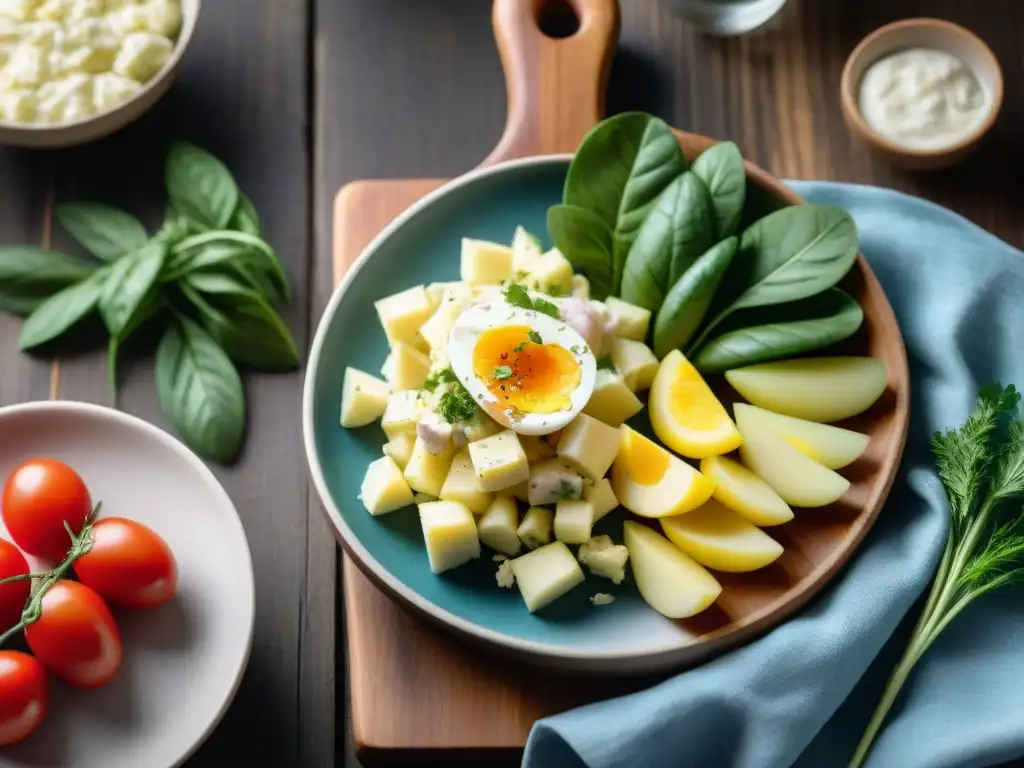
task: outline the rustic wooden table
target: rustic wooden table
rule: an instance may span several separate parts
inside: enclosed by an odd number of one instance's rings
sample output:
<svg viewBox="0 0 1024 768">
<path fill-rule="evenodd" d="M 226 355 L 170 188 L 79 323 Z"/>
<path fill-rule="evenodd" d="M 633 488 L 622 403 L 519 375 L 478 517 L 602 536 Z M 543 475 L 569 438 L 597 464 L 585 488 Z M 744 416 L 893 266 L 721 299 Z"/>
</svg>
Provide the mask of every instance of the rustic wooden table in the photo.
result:
<svg viewBox="0 0 1024 768">
<path fill-rule="evenodd" d="M 0 244 L 63 241 L 49 229 L 52 202 L 83 197 L 121 204 L 157 225 L 163 213 L 160 154 L 170 137 L 186 138 L 209 148 L 227 161 L 262 215 L 268 237 L 285 259 L 297 294 L 285 317 L 304 346 L 331 292 L 331 201 L 342 183 L 361 177 L 449 177 L 475 166 L 492 148 L 503 126 L 506 99 L 485 0 L 220 0 L 207 5 L 178 83 L 155 111 L 130 129 L 92 146 L 52 153 L 0 149 Z M 746 156 L 779 176 L 864 182 L 899 188 L 951 207 L 1017 246 L 1024 245 L 1024 187 L 1019 181 L 1024 115 L 1024 5 L 1017 0 L 858 0 L 790 0 L 775 30 L 733 41 L 703 37 L 668 12 L 658 0 L 624 0 L 620 52 L 611 75 L 608 109 L 646 109 L 687 130 L 739 142 Z M 310 768 L 355 763 L 346 744 L 343 633 L 338 625 L 337 551 L 308 486 L 299 439 L 300 375 L 248 377 L 251 419 L 246 452 L 237 467 L 215 469 L 241 513 L 253 552 L 257 591 L 256 637 L 246 678 L 230 713 L 189 765 L 253 764 Z M 843 60 L 862 35 L 888 21 L 921 14 L 947 18 L 972 28 L 992 46 L 1006 73 L 1006 103 L 997 130 L 983 152 L 959 169 L 924 176 L 893 171 L 851 141 L 840 115 L 836 92 Z M 16 353 L 18 321 L 0 317 L 0 404 L 52 397 L 107 402 L 104 362 L 99 352 L 53 363 Z M 125 363 L 120 407 L 162 425 L 145 350 Z"/>
</svg>

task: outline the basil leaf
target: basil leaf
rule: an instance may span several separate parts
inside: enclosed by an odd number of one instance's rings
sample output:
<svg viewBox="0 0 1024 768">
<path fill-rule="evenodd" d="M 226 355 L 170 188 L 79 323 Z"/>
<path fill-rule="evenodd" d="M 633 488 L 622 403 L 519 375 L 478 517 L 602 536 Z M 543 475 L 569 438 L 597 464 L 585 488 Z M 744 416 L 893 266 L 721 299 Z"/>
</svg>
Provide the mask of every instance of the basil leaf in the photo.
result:
<svg viewBox="0 0 1024 768">
<path fill-rule="evenodd" d="M 19 349 L 23 351 L 36 347 L 56 339 L 95 310 L 107 272 L 107 267 L 96 271 L 84 281 L 75 284 L 55 294 L 41 304 L 27 317 L 22 325 L 19 338 Z"/>
<path fill-rule="evenodd" d="M 653 334 L 653 349 L 659 359 L 688 342 L 699 327 L 739 246 L 738 238 L 730 237 L 713 246 L 696 261 L 671 288 L 656 316 Z"/>
<path fill-rule="evenodd" d="M 694 262 L 714 244 L 714 224 L 709 193 L 703 182 L 693 172 L 684 172 L 664 190 L 649 213 L 629 252 L 622 279 L 620 295 L 623 300 L 656 312 L 660 307 L 669 289 Z"/>
<path fill-rule="evenodd" d="M 273 309 L 261 296 L 233 278 L 225 275 L 196 273 L 185 276 L 179 286 L 186 298 L 199 310 L 201 323 L 228 355 L 236 362 L 266 370 L 294 370 L 300 363 L 298 348 L 289 329 Z"/>
<path fill-rule="evenodd" d="M 158 277 L 163 267 L 166 255 L 166 245 L 157 241 L 153 241 L 144 247 L 116 261 L 111 267 L 109 275 L 105 281 L 99 303 L 99 312 L 110 334 L 120 339 L 125 329 L 132 323 L 137 327 L 140 321 L 133 318 L 158 289 Z"/>
<path fill-rule="evenodd" d="M 54 210 L 55 219 L 76 241 L 95 257 L 105 262 L 110 262 L 145 245 L 149 238 L 142 223 L 129 213 L 104 204 L 87 202 L 72 202 L 57 205 Z"/>
<path fill-rule="evenodd" d="M 238 204 L 239 193 L 233 176 L 223 163 L 209 152 L 185 142 L 174 142 L 170 148 L 165 167 L 165 182 L 169 197 L 176 210 L 207 229 L 223 229 L 227 227 Z"/>
<path fill-rule="evenodd" d="M 613 275 L 611 294 L 617 294 L 626 257 L 649 211 L 662 191 L 685 169 L 685 159 L 673 131 L 661 120 L 645 113 L 631 112 L 617 115 L 602 121 L 589 132 L 575 153 L 566 177 L 563 194 L 563 203 L 589 209 L 604 221 L 613 234 Z"/>
<path fill-rule="evenodd" d="M 188 217 L 175 210 L 172 206 L 168 206 L 164 221 L 159 231 L 154 235 L 153 239 L 164 243 L 169 249 L 192 234 L 204 231 L 202 227 L 188 219 Z"/>
<path fill-rule="evenodd" d="M 746 173 L 741 153 L 734 142 L 722 142 L 711 147 L 700 154 L 692 165 L 691 170 L 705 182 L 711 197 L 715 215 L 717 236 L 722 239 L 736 233 L 743 211 L 746 193 Z"/>
<path fill-rule="evenodd" d="M 723 284 L 730 287 L 730 295 L 722 297 L 715 315 L 692 347 L 698 348 L 727 317 L 740 309 L 775 305 L 809 297 L 836 285 L 852 267 L 858 253 L 858 237 L 855 224 L 847 212 L 833 206 L 814 204 L 802 204 L 784 208 L 760 219 L 743 232 L 740 249 Z"/>
<path fill-rule="evenodd" d="M 262 236 L 259 217 L 251 201 L 243 194 L 239 192 L 238 198 L 238 202 L 228 225 L 230 229 L 246 233 L 258 237 Z"/>
<path fill-rule="evenodd" d="M 757 310 L 755 315 L 757 324 L 727 332 L 711 340 L 699 350 L 692 362 L 704 374 L 718 373 L 744 366 L 788 358 L 822 348 L 850 337 L 857 331 L 863 321 L 863 311 L 858 302 L 841 290 L 832 288 L 816 296 L 792 303 Z"/>
<path fill-rule="evenodd" d="M 291 289 L 281 263 L 273 249 L 263 240 L 246 233 L 229 231 L 213 231 L 187 238 L 173 248 L 162 279 L 175 280 L 192 272 L 216 270 L 233 272 L 271 301 L 281 298 L 290 299 Z"/>
<path fill-rule="evenodd" d="M 573 265 L 576 270 L 585 274 L 590 282 L 591 298 L 602 300 L 608 296 L 611 289 L 613 278 L 612 233 L 602 219 L 587 209 L 564 204 L 552 206 L 547 212 L 547 227 L 556 247 Z"/>
<path fill-rule="evenodd" d="M 245 404 L 241 381 L 237 372 L 227 355 L 199 325 L 180 315 L 167 329 L 157 349 L 155 368 L 156 385 L 163 412 L 186 443 L 199 454 L 216 461 L 228 462 L 237 457 L 241 447 L 245 424 Z"/>
<path fill-rule="evenodd" d="M 0 311 L 22 316 L 29 314 L 46 299 L 58 292 L 85 279 L 93 272 L 93 268 L 66 254 L 31 246 L 12 246 L 0 248 Z"/>
</svg>

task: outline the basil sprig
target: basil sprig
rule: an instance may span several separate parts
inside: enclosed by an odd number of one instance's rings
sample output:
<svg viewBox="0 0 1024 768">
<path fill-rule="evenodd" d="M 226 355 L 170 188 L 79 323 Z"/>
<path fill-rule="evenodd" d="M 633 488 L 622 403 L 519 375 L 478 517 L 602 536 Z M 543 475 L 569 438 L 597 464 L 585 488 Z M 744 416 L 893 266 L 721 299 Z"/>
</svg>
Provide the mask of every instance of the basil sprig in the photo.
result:
<svg viewBox="0 0 1024 768">
<path fill-rule="evenodd" d="M 156 325 L 160 338 L 154 371 L 162 410 L 183 440 L 198 453 L 214 461 L 231 462 L 240 454 L 245 430 L 244 392 L 236 365 L 268 371 L 290 371 L 300 366 L 300 350 L 274 305 L 290 298 L 291 290 L 284 268 L 274 249 L 264 240 L 259 215 L 224 164 L 204 149 L 176 141 L 167 155 L 164 180 L 170 202 L 162 227 L 151 237 L 141 222 L 129 213 L 98 202 L 67 202 L 55 207 L 55 219 L 96 262 L 32 246 L 0 247 L 0 311 L 25 317 L 18 344 L 23 351 L 49 345 L 97 314 L 108 337 L 108 372 L 115 395 L 117 358 L 126 341 L 145 325 Z"/>
</svg>

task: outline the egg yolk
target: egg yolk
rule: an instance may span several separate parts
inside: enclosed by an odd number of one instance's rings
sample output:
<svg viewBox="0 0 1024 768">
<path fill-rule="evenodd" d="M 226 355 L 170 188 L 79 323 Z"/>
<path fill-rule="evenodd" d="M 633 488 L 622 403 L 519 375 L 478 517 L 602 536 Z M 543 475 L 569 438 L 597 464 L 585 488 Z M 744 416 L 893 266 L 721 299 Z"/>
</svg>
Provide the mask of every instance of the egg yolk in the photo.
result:
<svg viewBox="0 0 1024 768">
<path fill-rule="evenodd" d="M 506 410 L 525 413 L 551 413 L 572 409 L 571 395 L 579 386 L 582 376 L 581 367 L 573 354 L 562 346 L 555 344 L 537 344 L 527 338 L 532 329 L 527 326 L 503 326 L 488 330 L 481 334 L 473 351 L 473 371 Z"/>
</svg>

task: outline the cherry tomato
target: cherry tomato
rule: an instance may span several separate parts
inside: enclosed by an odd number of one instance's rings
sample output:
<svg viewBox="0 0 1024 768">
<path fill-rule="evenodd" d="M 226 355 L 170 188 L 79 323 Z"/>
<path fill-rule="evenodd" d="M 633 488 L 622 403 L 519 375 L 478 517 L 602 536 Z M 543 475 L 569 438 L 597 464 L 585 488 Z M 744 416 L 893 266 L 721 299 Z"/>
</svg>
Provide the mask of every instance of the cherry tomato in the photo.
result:
<svg viewBox="0 0 1024 768">
<path fill-rule="evenodd" d="M 0 634 L 18 623 L 30 594 L 31 581 L 25 580 L 0 585 Z M 0 538 L 0 580 L 10 577 L 29 573 L 28 563 L 20 551 L 13 544 Z"/>
<path fill-rule="evenodd" d="M 90 495 L 83 480 L 71 467 L 57 460 L 46 458 L 35 458 L 22 463 L 9 476 L 3 488 L 2 501 L 2 516 L 12 539 L 26 553 L 55 562 L 62 562 L 72 544 L 64 527 L 65 521 L 77 535 L 92 509 Z"/>
<path fill-rule="evenodd" d="M 69 685 L 79 688 L 94 688 L 102 686 L 112 679 L 120 667 L 122 659 L 122 643 L 119 630 L 107 605 L 95 591 L 80 583 L 68 580 L 59 580 L 42 598 L 41 619 L 25 628 L 25 636 L 31 650 L 49 671 Z"/>
<path fill-rule="evenodd" d="M 93 542 L 91 550 L 74 562 L 74 570 L 80 581 L 90 587 L 110 603 L 134 609 L 146 609 L 155 607 L 173 598 L 177 585 L 177 568 L 173 554 L 164 540 L 149 528 L 137 522 L 121 518 L 104 518 L 93 525 Z"/>
<path fill-rule="evenodd" d="M 47 712 L 49 695 L 48 683 L 43 665 L 31 655 L 15 651 L 0 651 L 0 748 L 12 745 L 28 737 L 42 722 Z"/>
</svg>

